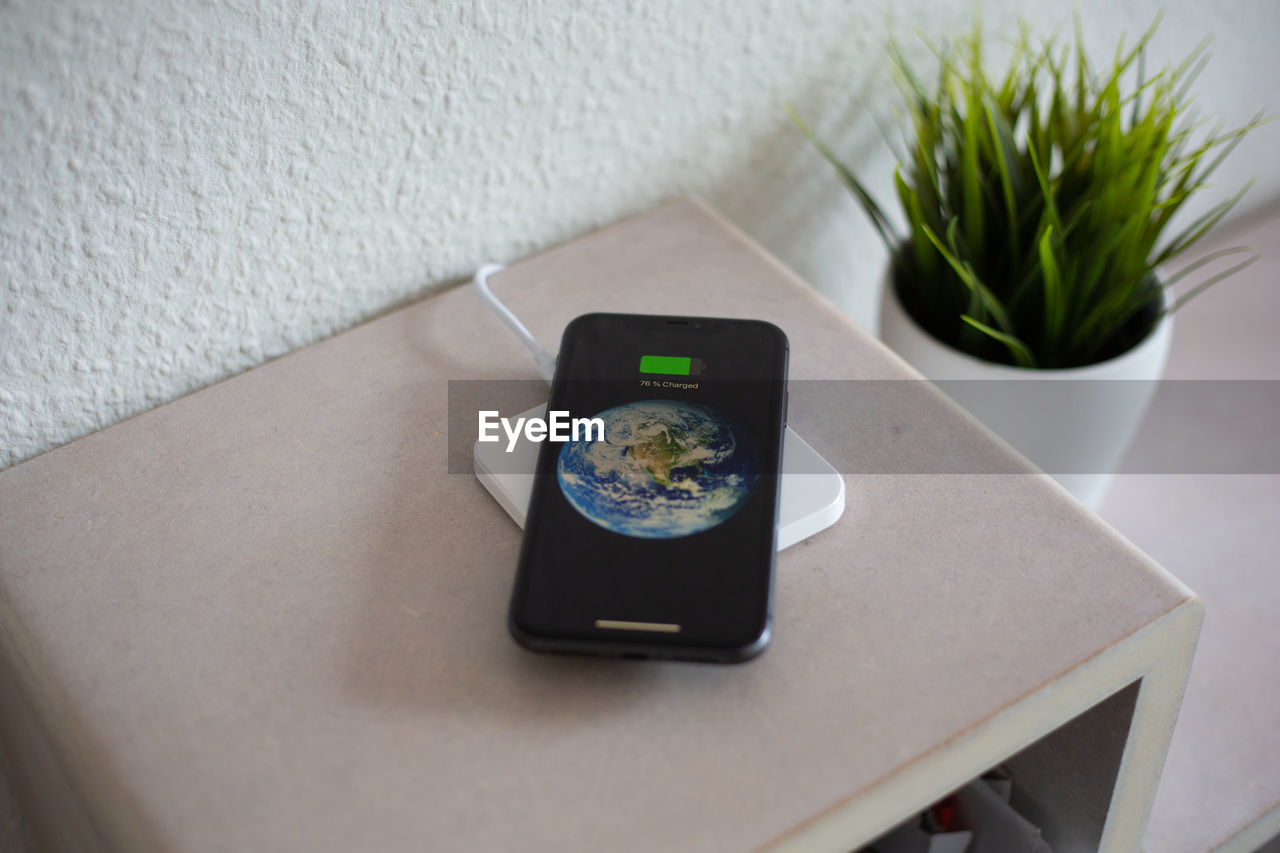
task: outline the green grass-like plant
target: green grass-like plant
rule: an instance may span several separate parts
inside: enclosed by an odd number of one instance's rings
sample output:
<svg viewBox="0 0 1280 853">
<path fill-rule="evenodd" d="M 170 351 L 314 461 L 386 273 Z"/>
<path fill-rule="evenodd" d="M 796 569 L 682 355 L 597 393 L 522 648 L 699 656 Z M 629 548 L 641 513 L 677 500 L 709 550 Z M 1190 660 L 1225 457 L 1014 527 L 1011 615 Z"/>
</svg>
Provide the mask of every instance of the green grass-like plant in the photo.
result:
<svg viewBox="0 0 1280 853">
<path fill-rule="evenodd" d="M 928 90 L 909 68 L 896 44 L 889 49 L 906 103 L 907 155 L 895 171 L 895 186 L 909 230 L 901 237 L 853 172 L 791 111 L 792 118 L 830 163 L 890 248 L 895 288 L 908 314 L 940 341 L 982 359 L 1032 368 L 1072 368 L 1106 360 L 1138 344 L 1167 312 L 1256 260 L 1255 256 L 1200 281 L 1175 302 L 1164 298 L 1163 289 L 1227 256 L 1249 251 L 1242 247 L 1214 251 L 1162 282 L 1155 270 L 1196 244 L 1233 208 L 1250 186 L 1217 204 L 1172 236 L 1163 238 L 1171 219 L 1262 116 L 1235 130 L 1201 133 L 1202 123 L 1192 120 L 1188 90 L 1207 60 L 1204 42 L 1181 64 L 1146 76 L 1145 53 L 1160 17 L 1129 50 L 1121 43 L 1105 75 L 1096 75 L 1086 59 L 1078 24 L 1073 45 L 1059 45 L 1055 37 L 1034 46 L 1024 23 L 1007 71 L 996 81 L 985 74 L 980 21 L 968 36 L 933 49 L 940 61 L 937 83 Z"/>
</svg>

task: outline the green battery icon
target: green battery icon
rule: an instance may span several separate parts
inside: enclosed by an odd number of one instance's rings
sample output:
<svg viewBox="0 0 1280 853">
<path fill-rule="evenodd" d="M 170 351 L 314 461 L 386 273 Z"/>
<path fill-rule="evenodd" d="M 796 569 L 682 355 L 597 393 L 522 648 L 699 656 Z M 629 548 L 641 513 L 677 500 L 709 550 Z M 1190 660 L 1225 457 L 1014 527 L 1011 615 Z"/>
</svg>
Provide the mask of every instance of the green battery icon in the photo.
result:
<svg viewBox="0 0 1280 853">
<path fill-rule="evenodd" d="M 640 372 L 648 374 L 675 375 L 699 375 L 702 371 L 703 362 L 699 359 L 686 357 L 647 355 L 643 355 L 640 361 Z"/>
</svg>

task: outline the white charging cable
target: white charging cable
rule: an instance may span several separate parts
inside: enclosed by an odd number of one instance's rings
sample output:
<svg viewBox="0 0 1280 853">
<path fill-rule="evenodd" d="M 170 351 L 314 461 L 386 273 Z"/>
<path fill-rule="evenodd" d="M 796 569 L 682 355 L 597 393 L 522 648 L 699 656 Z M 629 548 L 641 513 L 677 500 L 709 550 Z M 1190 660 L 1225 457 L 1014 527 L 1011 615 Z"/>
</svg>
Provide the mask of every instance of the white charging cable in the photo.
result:
<svg viewBox="0 0 1280 853">
<path fill-rule="evenodd" d="M 523 324 L 491 291 L 488 282 L 489 276 L 506 268 L 501 264 L 485 264 L 476 271 L 473 278 L 473 283 L 486 304 L 497 313 L 516 334 L 534 356 L 540 375 L 548 381 L 552 380 L 555 371 L 556 355 L 550 352 L 537 341 Z"/>
</svg>

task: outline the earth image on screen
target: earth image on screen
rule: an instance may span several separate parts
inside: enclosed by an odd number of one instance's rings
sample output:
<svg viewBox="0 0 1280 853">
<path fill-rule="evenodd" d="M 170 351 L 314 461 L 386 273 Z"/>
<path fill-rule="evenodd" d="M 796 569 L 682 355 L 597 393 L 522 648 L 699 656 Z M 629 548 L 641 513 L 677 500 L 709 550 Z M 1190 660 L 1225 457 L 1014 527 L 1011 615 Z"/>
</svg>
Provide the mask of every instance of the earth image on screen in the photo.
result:
<svg viewBox="0 0 1280 853">
<path fill-rule="evenodd" d="M 724 414 L 696 403 L 667 400 L 645 400 L 615 406 L 595 416 L 604 421 L 604 440 L 566 441 L 558 456 L 557 478 L 564 497 L 585 518 L 610 531 L 639 538 L 670 538 L 686 536 L 715 527 L 737 513 L 748 499 L 758 478 L 759 466 L 755 447 L 743 429 Z"/>
</svg>

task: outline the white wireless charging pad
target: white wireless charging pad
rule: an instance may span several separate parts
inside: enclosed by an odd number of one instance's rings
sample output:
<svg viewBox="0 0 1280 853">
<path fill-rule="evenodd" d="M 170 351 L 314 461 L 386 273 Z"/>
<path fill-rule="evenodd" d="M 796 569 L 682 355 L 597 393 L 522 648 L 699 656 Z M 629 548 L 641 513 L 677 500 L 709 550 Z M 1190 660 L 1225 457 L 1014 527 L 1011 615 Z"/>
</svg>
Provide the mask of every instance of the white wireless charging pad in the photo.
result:
<svg viewBox="0 0 1280 853">
<path fill-rule="evenodd" d="M 784 458 L 779 511 L 777 548 L 782 550 L 834 524 L 843 513 L 845 504 L 844 481 L 838 472 L 788 426 L 784 438 Z M 539 443 L 527 440 L 522 434 L 509 454 L 506 441 L 476 443 L 473 452 L 474 470 L 479 480 L 517 524 L 523 528 L 531 493 L 539 447 Z M 545 404 L 522 413 L 518 418 L 545 417 Z"/>
</svg>

